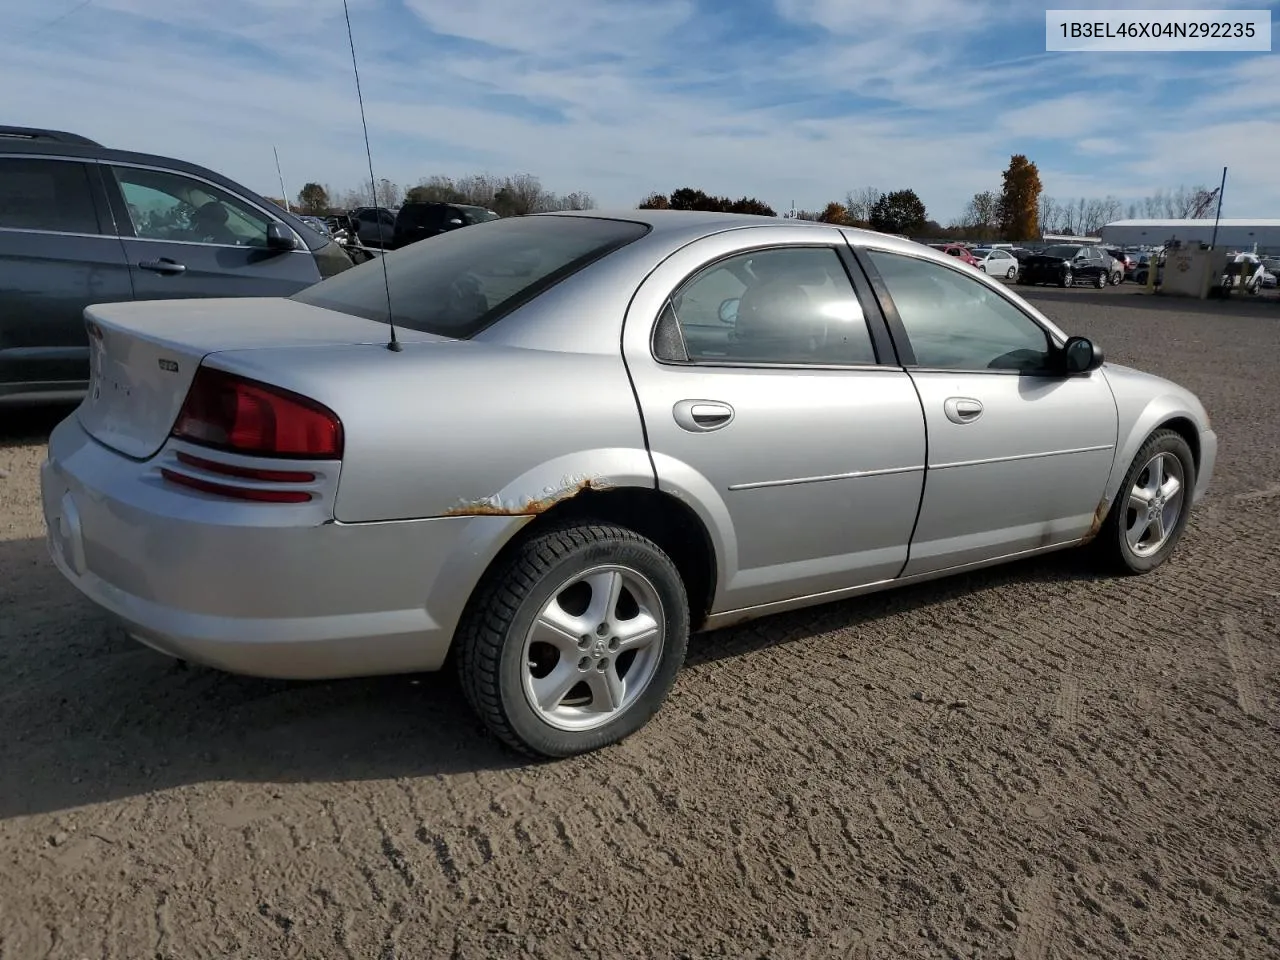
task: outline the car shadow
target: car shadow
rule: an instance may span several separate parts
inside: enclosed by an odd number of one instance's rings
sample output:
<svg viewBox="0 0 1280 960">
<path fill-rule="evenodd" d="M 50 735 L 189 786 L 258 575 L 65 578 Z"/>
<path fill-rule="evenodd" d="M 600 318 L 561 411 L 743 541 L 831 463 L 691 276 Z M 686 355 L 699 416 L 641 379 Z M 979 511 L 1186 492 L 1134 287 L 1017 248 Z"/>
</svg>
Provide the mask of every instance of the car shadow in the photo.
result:
<svg viewBox="0 0 1280 960">
<path fill-rule="evenodd" d="M 0 743 L 0 767 L 7 787 L 0 792 L 0 819 L 77 807 L 201 782 L 250 781 L 269 783 L 354 781 L 518 768 L 532 763 L 500 746 L 476 721 L 450 672 L 336 681 L 279 681 L 237 676 L 172 660 L 141 645 L 67 584 L 48 559 L 43 540 L 0 541 L 0 573 L 8 583 L 0 597 L 0 720 L 7 735 Z M 688 663 L 704 664 L 839 629 L 854 628 L 900 610 L 944 602 L 956 596 L 1030 578 L 1057 581 L 1096 577 L 1071 554 L 1061 554 L 763 619 L 695 637 Z"/>
</svg>

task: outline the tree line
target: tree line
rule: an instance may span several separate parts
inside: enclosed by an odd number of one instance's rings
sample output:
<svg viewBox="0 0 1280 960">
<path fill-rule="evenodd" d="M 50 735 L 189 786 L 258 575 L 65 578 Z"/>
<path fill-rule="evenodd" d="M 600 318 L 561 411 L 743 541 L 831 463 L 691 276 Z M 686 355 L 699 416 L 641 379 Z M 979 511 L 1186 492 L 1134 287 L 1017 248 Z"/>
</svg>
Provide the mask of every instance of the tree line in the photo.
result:
<svg viewBox="0 0 1280 960">
<path fill-rule="evenodd" d="M 1199 186 L 1162 190 L 1139 200 L 1125 202 L 1116 197 L 1059 199 L 1044 195 L 1037 165 L 1022 154 L 1013 154 L 997 189 L 978 192 L 968 201 L 962 214 L 944 225 L 931 218 L 920 196 L 910 187 L 888 191 L 869 185 L 848 191 L 843 198 L 829 202 L 820 210 L 789 210 L 781 216 L 872 229 L 883 232 L 921 238 L 985 242 L 1034 240 L 1045 234 L 1094 235 L 1107 223 L 1121 218 L 1191 218 L 1211 215 L 1218 191 Z M 407 188 L 387 179 L 338 192 L 319 182 L 305 183 L 292 206 L 299 212 L 320 216 L 342 213 L 361 206 L 399 207 L 404 202 L 449 202 L 485 207 L 505 217 L 552 211 L 596 209 L 595 199 L 583 190 L 560 195 L 543 187 L 538 177 L 527 173 L 503 176 L 479 172 L 458 178 L 434 174 Z M 774 208 L 758 198 L 744 196 L 736 199 L 685 186 L 667 193 L 651 192 L 636 205 L 640 209 L 698 210 L 778 217 Z"/>
<path fill-rule="evenodd" d="M 539 178 L 529 173 L 501 176 L 484 173 L 475 173 L 456 179 L 442 174 L 426 177 L 407 189 L 386 178 L 378 182 L 376 191 L 368 184 L 338 192 L 323 183 L 309 182 L 302 187 L 292 205 L 296 212 L 316 216 L 342 214 L 359 207 L 376 206 L 395 208 L 406 202 L 442 202 L 481 206 L 505 217 L 560 210 L 583 210 L 597 207 L 594 198 L 583 190 L 561 195 L 543 188 Z M 270 198 L 280 206 L 285 206 L 279 199 Z"/>
</svg>

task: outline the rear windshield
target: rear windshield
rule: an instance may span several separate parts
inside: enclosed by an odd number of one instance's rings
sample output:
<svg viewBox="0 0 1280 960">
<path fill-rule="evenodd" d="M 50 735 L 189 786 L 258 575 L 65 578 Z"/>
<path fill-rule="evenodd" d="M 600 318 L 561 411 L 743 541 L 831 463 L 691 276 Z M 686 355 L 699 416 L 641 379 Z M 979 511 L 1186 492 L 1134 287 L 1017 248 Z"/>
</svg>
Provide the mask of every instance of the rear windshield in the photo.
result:
<svg viewBox="0 0 1280 960">
<path fill-rule="evenodd" d="M 493 220 L 437 236 L 384 255 L 394 323 L 404 328 L 452 338 L 468 338 L 520 305 L 594 261 L 643 236 L 650 228 L 640 223 L 589 217 L 543 215 Z M 379 322 L 387 322 L 387 294 L 382 263 L 378 258 L 305 288 L 291 298 L 297 301 Z"/>
<path fill-rule="evenodd" d="M 1083 249 L 1079 246 L 1061 245 L 1056 246 L 1050 246 L 1042 251 L 1043 255 L 1053 257 L 1068 259 L 1075 257 Z"/>
</svg>

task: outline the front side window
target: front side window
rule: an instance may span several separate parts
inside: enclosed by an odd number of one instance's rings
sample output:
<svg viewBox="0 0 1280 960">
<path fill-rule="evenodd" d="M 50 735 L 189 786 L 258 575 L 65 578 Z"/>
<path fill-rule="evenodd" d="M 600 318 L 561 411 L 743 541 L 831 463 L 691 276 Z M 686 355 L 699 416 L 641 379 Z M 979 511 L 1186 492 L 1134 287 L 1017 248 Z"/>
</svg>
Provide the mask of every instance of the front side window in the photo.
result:
<svg viewBox="0 0 1280 960">
<path fill-rule="evenodd" d="M 384 323 L 388 320 L 387 285 L 396 326 L 452 338 L 467 338 L 562 279 L 646 234 L 649 228 L 645 224 L 603 218 L 532 216 L 490 222 L 437 235 L 430 243 L 413 244 L 313 285 L 294 295 L 294 300 Z"/>
<path fill-rule="evenodd" d="M 100 230 L 90 187 L 89 172 L 83 163 L 66 161 L 18 158 L 0 158 L 0 228 L 47 231 L 63 233 L 98 234 Z"/>
<path fill-rule="evenodd" d="M 980 281 L 945 266 L 912 257 L 870 250 L 866 254 L 881 276 L 896 307 L 920 367 L 972 371 L 996 370 L 1043 371 L 1049 367 L 1051 343 L 1047 332 L 1005 298 Z"/>
<path fill-rule="evenodd" d="M 851 365 L 876 363 L 875 353 L 860 302 L 837 253 L 829 248 L 797 248 L 756 251 L 719 261 L 691 277 L 670 297 L 662 322 L 677 323 L 685 357 L 661 357 L 697 361 L 739 361 L 755 363 Z"/>
<path fill-rule="evenodd" d="M 236 246 L 266 247 L 269 218 L 221 189 L 198 180 L 170 172 L 126 167 L 113 167 L 114 173 L 122 191 L 136 236 L 143 239 Z"/>
</svg>

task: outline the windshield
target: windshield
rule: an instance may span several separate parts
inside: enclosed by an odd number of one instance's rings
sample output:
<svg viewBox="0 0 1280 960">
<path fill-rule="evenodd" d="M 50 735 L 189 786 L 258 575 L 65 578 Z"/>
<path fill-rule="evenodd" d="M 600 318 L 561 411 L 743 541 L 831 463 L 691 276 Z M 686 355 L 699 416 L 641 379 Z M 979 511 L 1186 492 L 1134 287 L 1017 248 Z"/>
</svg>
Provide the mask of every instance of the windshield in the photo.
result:
<svg viewBox="0 0 1280 960">
<path fill-rule="evenodd" d="M 1056 245 L 1045 248 L 1042 252 L 1043 256 L 1056 257 L 1064 259 L 1069 259 L 1073 258 L 1080 252 L 1082 248 L 1078 246 L 1064 245 Z"/>
<path fill-rule="evenodd" d="M 293 295 L 293 300 L 379 322 L 387 322 L 387 285 L 396 326 L 451 338 L 468 338 L 523 303 L 594 261 L 643 236 L 650 228 L 640 223 L 591 217 L 542 215 L 493 220 L 433 237 L 430 242 L 413 244 L 321 281 Z M 382 260 L 387 268 L 385 285 Z"/>
</svg>

